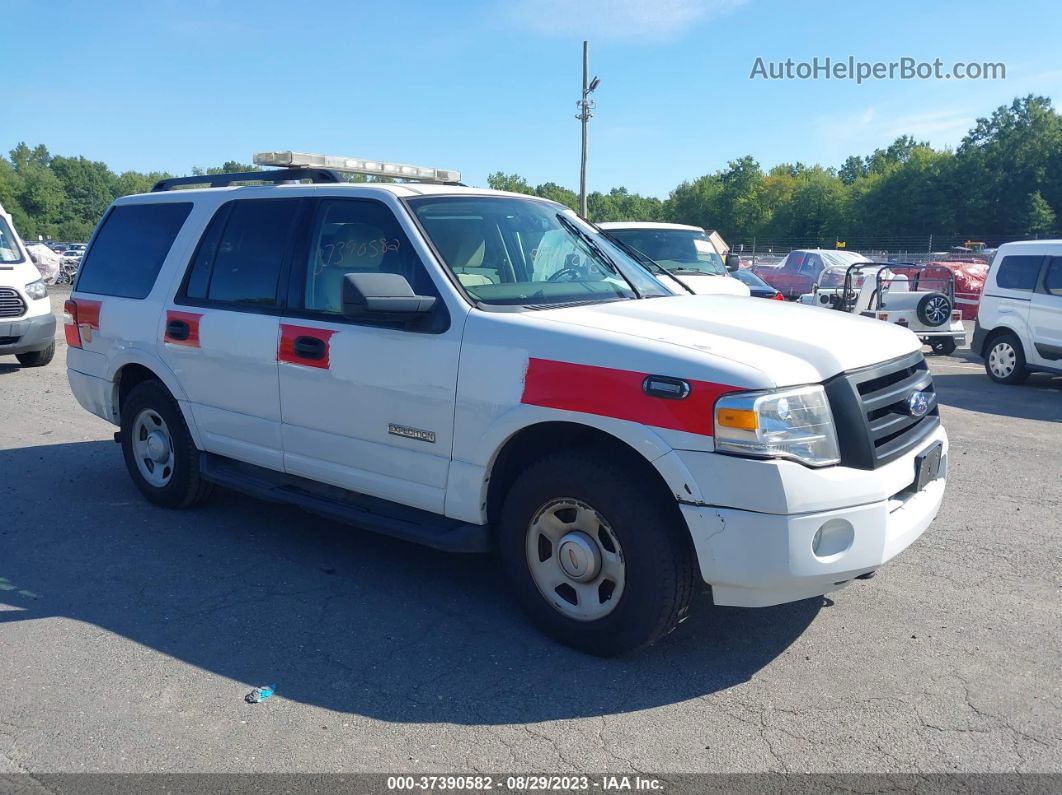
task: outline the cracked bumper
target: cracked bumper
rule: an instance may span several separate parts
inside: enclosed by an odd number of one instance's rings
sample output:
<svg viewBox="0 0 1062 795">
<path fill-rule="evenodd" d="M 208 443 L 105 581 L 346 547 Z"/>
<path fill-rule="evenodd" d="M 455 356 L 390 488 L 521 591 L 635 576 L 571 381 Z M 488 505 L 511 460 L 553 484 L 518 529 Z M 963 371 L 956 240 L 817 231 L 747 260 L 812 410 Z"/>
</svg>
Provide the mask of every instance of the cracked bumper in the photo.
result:
<svg viewBox="0 0 1062 795">
<path fill-rule="evenodd" d="M 764 607 L 818 596 L 847 585 L 854 578 L 877 569 L 912 544 L 929 527 L 941 505 L 947 477 L 947 445 L 941 429 L 944 447 L 940 476 L 916 493 L 911 489 L 894 494 L 888 498 L 855 506 L 793 514 L 776 514 L 728 508 L 682 504 L 681 509 L 690 530 L 704 581 L 712 586 L 715 604 L 748 607 Z M 817 550 L 814 541 L 821 529 L 823 533 Z"/>
</svg>

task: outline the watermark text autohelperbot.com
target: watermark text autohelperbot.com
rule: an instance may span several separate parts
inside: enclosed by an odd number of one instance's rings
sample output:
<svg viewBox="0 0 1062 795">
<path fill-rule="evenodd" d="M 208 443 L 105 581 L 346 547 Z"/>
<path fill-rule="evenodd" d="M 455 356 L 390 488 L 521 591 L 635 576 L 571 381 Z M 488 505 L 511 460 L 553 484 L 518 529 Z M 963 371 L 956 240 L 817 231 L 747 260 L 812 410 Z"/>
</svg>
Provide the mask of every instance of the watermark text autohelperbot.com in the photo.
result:
<svg viewBox="0 0 1062 795">
<path fill-rule="evenodd" d="M 955 62 L 948 66 L 939 58 L 929 61 L 921 61 L 913 57 L 905 56 L 892 61 L 861 61 L 852 56 L 841 59 L 817 56 L 809 60 L 798 61 L 791 58 L 775 61 L 757 57 L 754 62 L 750 74 L 750 79 L 776 80 L 853 80 L 858 84 L 872 80 L 1006 80 L 1006 65 L 1001 62 Z"/>
</svg>

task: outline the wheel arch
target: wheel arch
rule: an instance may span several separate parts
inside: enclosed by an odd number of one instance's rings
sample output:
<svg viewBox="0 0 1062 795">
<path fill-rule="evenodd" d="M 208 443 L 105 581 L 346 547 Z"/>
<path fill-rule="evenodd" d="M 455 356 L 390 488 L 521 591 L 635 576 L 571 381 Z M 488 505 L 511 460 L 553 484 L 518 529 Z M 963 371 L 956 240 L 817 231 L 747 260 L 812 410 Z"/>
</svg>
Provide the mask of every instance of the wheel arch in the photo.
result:
<svg viewBox="0 0 1062 795">
<path fill-rule="evenodd" d="M 1008 335 L 1014 337 L 1017 341 L 1021 348 L 1023 355 L 1025 355 L 1025 351 L 1021 333 L 1013 327 L 1003 324 L 996 326 L 985 333 L 984 340 L 981 346 L 981 350 L 977 352 L 981 357 L 986 359 L 991 346 L 996 340 L 1002 336 Z"/>
<path fill-rule="evenodd" d="M 185 396 L 174 374 L 160 362 L 138 358 L 133 358 L 116 367 L 110 378 L 112 385 L 111 411 L 116 423 L 120 425 L 121 409 L 124 401 L 134 388 L 139 384 L 149 380 L 157 380 L 169 391 L 176 401 L 194 442 L 199 449 L 203 449 L 198 430 Z"/>
<path fill-rule="evenodd" d="M 536 461 L 553 452 L 575 448 L 599 450 L 611 460 L 622 461 L 638 473 L 640 481 L 646 483 L 657 497 L 674 508 L 676 518 L 684 523 L 678 504 L 679 499 L 689 499 L 696 494 L 696 484 L 689 472 L 679 465 L 677 456 L 667 455 L 651 460 L 626 441 L 602 429 L 586 424 L 563 420 L 550 420 L 528 425 L 511 434 L 500 447 L 487 468 L 485 505 L 488 524 L 497 528 L 503 501 L 519 473 Z"/>
</svg>

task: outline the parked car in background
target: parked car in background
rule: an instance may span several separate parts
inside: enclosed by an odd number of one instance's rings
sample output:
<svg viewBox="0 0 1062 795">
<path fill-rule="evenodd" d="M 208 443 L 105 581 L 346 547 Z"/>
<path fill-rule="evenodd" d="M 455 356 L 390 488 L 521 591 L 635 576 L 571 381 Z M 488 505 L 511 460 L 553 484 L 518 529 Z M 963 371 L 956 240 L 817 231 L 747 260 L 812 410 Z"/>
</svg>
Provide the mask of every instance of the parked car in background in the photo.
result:
<svg viewBox="0 0 1062 795">
<path fill-rule="evenodd" d="M 1039 371 L 1062 373 L 1062 239 L 1008 243 L 1000 246 L 990 266 L 971 344 L 972 351 L 985 359 L 986 372 L 994 382 L 1016 384 L 1025 380 L 1030 372 Z"/>
<path fill-rule="evenodd" d="M 33 367 L 47 365 L 53 358 L 55 349 L 54 338 L 56 325 L 48 295 L 47 286 L 16 232 L 11 218 L 0 204 L 0 356 L 13 354 L 22 366 Z"/>
<path fill-rule="evenodd" d="M 751 269 L 745 268 L 740 268 L 730 271 L 730 275 L 742 282 L 750 289 L 751 296 L 776 300 L 784 300 L 782 293 L 769 285 L 756 275 Z"/>
<path fill-rule="evenodd" d="M 831 266 L 846 267 L 856 262 L 865 261 L 866 257 L 856 252 L 827 249 L 802 249 L 792 251 L 777 265 L 772 266 L 760 263 L 753 266 L 752 270 L 764 281 L 781 292 L 787 300 L 797 300 L 800 296 L 811 292 L 818 277 L 824 268 Z"/>
<path fill-rule="evenodd" d="M 634 249 L 661 267 L 683 287 L 696 294 L 722 294 L 748 297 L 751 291 L 744 283 L 732 277 L 725 267 L 724 254 L 719 251 L 706 231 L 699 227 L 679 224 L 644 222 L 609 222 L 598 225 L 609 236 Z"/>
</svg>

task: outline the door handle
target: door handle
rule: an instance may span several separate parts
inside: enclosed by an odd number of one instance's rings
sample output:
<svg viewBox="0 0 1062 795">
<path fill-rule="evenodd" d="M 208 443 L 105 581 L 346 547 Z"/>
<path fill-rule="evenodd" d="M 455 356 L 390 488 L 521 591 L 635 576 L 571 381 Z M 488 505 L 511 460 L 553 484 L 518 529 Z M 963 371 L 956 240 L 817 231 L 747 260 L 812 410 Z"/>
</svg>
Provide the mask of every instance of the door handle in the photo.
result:
<svg viewBox="0 0 1062 795">
<path fill-rule="evenodd" d="M 190 334 L 190 326 L 186 321 L 174 319 L 168 322 L 166 328 L 166 334 L 170 339 L 183 341 L 188 339 Z"/>
<path fill-rule="evenodd" d="M 326 343 L 322 340 L 318 338 L 309 336 L 300 336 L 295 338 L 293 345 L 293 352 L 300 358 L 314 360 L 319 360 L 324 359 L 327 351 Z"/>
</svg>

